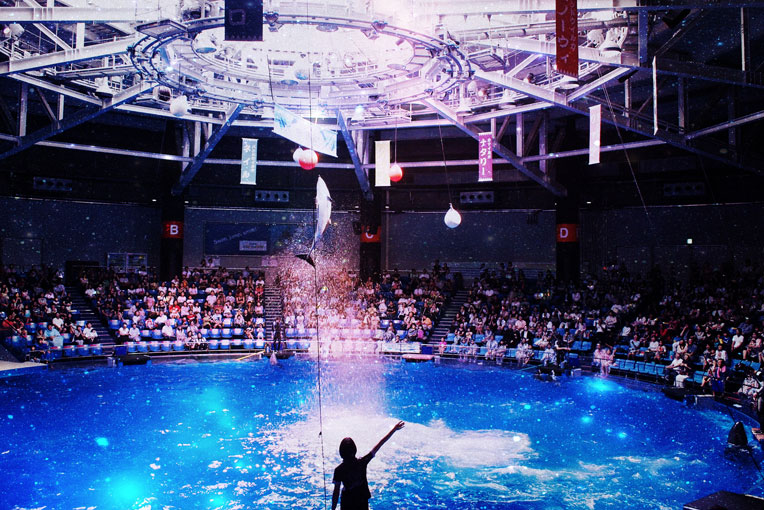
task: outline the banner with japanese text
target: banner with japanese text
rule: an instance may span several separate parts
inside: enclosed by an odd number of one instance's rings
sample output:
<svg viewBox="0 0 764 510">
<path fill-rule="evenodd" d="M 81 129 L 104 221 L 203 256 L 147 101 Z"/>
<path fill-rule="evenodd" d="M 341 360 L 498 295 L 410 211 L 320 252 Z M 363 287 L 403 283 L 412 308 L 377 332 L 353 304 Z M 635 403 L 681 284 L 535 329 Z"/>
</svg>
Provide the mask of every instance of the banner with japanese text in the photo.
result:
<svg viewBox="0 0 764 510">
<path fill-rule="evenodd" d="M 257 139 L 250 139 L 242 138 L 242 154 L 240 174 L 240 184 L 252 185 L 256 185 L 257 155 Z"/>
<path fill-rule="evenodd" d="M 493 168 L 492 164 L 493 156 L 493 147 L 494 141 L 492 133 L 478 133 L 479 154 L 478 158 L 479 178 L 479 182 L 493 181 Z"/>
<path fill-rule="evenodd" d="M 556 0 L 556 63 L 557 71 L 562 74 L 578 78 L 579 64 L 578 43 L 577 0 Z"/>
</svg>

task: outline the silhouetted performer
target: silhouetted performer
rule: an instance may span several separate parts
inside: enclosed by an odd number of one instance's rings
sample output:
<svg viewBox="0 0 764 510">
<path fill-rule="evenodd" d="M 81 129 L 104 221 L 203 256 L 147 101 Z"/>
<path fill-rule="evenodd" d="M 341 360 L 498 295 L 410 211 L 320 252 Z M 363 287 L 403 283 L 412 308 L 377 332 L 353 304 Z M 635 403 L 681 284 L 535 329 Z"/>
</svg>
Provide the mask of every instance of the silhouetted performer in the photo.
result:
<svg viewBox="0 0 764 510">
<path fill-rule="evenodd" d="M 340 510 L 365 510 L 369 509 L 368 502 L 371 496 L 366 475 L 367 465 L 384 443 L 390 439 L 394 432 L 403 428 L 405 422 L 399 421 L 377 444 L 369 453 L 359 459 L 355 457 L 357 450 L 356 446 L 352 438 L 347 437 L 342 440 L 338 450 L 343 461 L 334 471 L 334 490 L 332 498 L 332 510 L 336 509 L 337 503 L 340 498 L 340 488 L 342 484 L 341 503 Z"/>
<path fill-rule="evenodd" d="M 274 321 L 273 328 L 273 350 L 277 352 L 282 351 L 284 347 L 282 338 L 283 326 L 278 318 Z"/>
</svg>

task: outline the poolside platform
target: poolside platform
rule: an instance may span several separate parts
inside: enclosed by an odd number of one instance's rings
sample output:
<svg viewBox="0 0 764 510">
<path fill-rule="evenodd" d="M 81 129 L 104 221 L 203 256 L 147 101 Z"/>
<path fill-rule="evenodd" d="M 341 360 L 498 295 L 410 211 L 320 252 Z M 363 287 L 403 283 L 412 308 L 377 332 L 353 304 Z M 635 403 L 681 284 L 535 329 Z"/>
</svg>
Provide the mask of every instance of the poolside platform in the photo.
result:
<svg viewBox="0 0 764 510">
<path fill-rule="evenodd" d="M 764 510 L 764 499 L 750 495 L 740 494 L 724 491 L 720 491 L 692 502 L 684 505 L 684 510 L 714 510 L 718 509 L 731 510 Z"/>
<path fill-rule="evenodd" d="M 44 368 L 47 366 L 43 363 L 27 362 L 18 362 L 0 361 L 0 372 L 21 369 L 37 367 L 40 368 Z"/>
</svg>

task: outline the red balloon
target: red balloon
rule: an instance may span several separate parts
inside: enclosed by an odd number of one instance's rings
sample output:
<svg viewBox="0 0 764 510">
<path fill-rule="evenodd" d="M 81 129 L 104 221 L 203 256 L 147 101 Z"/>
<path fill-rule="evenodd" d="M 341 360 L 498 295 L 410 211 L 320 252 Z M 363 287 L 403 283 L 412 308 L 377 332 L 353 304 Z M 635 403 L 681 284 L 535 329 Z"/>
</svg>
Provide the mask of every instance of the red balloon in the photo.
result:
<svg viewBox="0 0 764 510">
<path fill-rule="evenodd" d="M 389 171 L 389 179 L 393 182 L 398 182 L 402 179 L 403 175 L 403 170 L 399 164 L 395 163 L 390 166 Z"/>
<path fill-rule="evenodd" d="M 298 163 L 305 170 L 312 170 L 317 165 L 318 159 L 317 153 L 314 150 L 306 149 L 301 152 Z"/>
</svg>

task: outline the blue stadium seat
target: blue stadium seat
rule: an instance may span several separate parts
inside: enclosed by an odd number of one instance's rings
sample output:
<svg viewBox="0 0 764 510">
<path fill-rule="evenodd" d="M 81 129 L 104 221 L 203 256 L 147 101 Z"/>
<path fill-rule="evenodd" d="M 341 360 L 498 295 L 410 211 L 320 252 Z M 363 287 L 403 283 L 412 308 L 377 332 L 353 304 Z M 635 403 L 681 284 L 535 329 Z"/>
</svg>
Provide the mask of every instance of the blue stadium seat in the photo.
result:
<svg viewBox="0 0 764 510">
<path fill-rule="evenodd" d="M 244 349 L 253 349 L 254 347 L 254 340 L 252 339 L 244 339 L 243 341 L 243 345 Z"/>
<path fill-rule="evenodd" d="M 208 349 L 211 350 L 218 350 L 220 346 L 220 342 L 219 340 L 210 338 L 208 342 Z"/>
<path fill-rule="evenodd" d="M 103 349 L 101 345 L 102 344 L 91 344 L 89 347 L 90 354 L 94 356 L 99 356 L 103 355 Z"/>
<path fill-rule="evenodd" d="M 172 349 L 172 344 L 169 340 L 165 340 L 161 342 L 161 350 L 164 352 L 170 352 Z"/>
<path fill-rule="evenodd" d="M 136 346 L 137 352 L 141 353 L 145 353 L 148 352 L 149 348 L 148 343 L 145 341 L 140 341 Z"/>
<path fill-rule="evenodd" d="M 172 342 L 172 349 L 175 351 L 183 351 L 185 350 L 185 346 L 184 342 L 180 340 L 175 340 L 177 341 Z"/>
<path fill-rule="evenodd" d="M 126 342 L 127 351 L 128 353 L 132 353 L 136 352 L 136 346 L 135 342 L 131 341 L 127 341 L 129 342 Z"/>
</svg>

